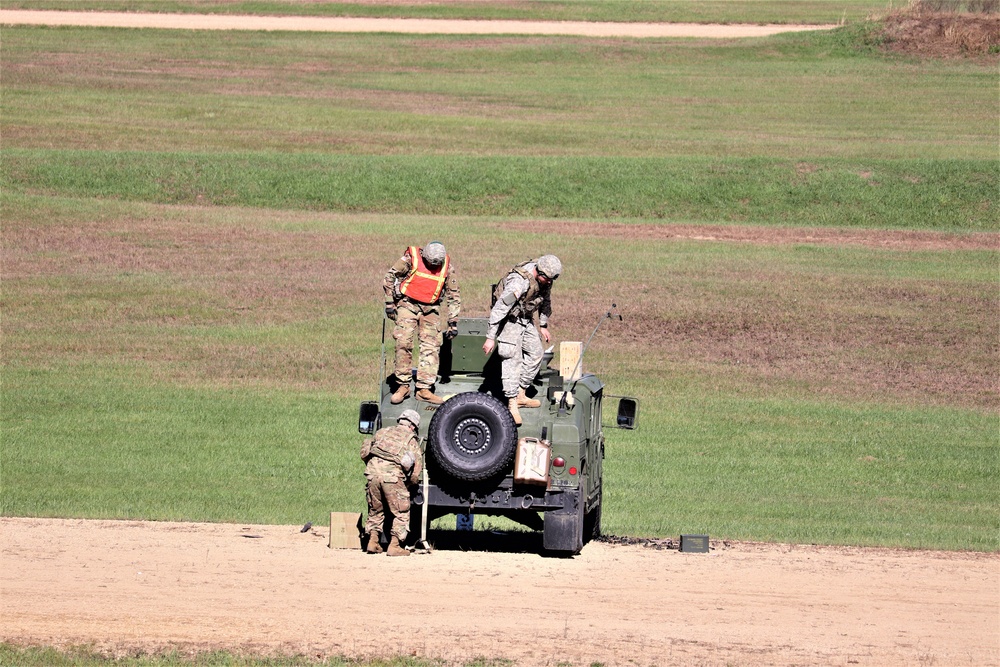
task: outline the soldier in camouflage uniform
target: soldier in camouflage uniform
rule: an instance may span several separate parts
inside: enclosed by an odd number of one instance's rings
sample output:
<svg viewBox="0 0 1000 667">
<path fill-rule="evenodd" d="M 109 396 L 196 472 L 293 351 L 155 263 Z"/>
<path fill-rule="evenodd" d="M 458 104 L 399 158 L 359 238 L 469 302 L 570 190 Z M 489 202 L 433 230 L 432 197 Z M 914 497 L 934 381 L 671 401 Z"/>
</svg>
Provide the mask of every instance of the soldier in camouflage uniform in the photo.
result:
<svg viewBox="0 0 1000 667">
<path fill-rule="evenodd" d="M 402 412 L 395 426 L 383 428 L 376 432 L 373 438 L 364 442 L 360 454 L 366 465 L 368 516 L 365 528 L 368 538 L 366 552 L 373 554 L 382 553 L 382 548 L 379 539 L 382 532 L 387 508 L 391 516 L 391 537 L 388 550 L 388 556 L 407 556 L 411 553 L 403 547 L 409 528 L 410 493 L 408 485 L 416 484 L 422 475 L 422 455 L 416 435 L 421 416 L 415 411 L 409 409 Z"/>
<path fill-rule="evenodd" d="M 550 292 L 553 281 L 562 273 L 561 261 L 555 255 L 545 255 L 535 260 L 526 262 L 514 267 L 497 285 L 494 295 L 495 301 L 489 317 L 489 327 L 483 349 L 487 357 L 496 349 L 501 359 L 503 391 L 508 400 L 508 406 L 517 426 L 522 424 L 519 408 L 538 408 L 541 402 L 527 397 L 525 391 L 532 383 L 539 370 L 544 352 L 542 338 L 546 344 L 552 340 L 548 328 L 548 319 L 551 314 Z M 534 314 L 538 312 L 538 329 L 534 323 Z"/>
<path fill-rule="evenodd" d="M 394 377 L 396 387 L 390 402 L 398 405 L 409 395 L 413 356 L 414 334 L 418 336 L 420 349 L 416 382 L 416 398 L 434 404 L 444 402 L 432 392 L 439 366 L 439 353 L 443 337 L 450 339 L 457 335 L 457 321 L 461 308 L 460 291 L 455 270 L 443 244 L 434 240 L 422 249 L 411 245 L 384 277 L 385 311 L 387 317 L 394 321 L 395 357 Z M 448 308 L 447 330 L 441 333 L 441 305 L 446 299 Z"/>
</svg>

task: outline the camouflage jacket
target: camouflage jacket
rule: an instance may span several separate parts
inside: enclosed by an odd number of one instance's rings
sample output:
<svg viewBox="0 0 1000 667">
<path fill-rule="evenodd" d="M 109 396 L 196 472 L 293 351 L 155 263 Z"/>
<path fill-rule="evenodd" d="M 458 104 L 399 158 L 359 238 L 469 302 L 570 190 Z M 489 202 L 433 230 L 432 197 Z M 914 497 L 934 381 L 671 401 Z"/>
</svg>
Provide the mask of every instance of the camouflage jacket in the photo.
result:
<svg viewBox="0 0 1000 667">
<path fill-rule="evenodd" d="M 365 476 L 370 480 L 393 483 L 402 480 L 414 484 L 418 482 L 422 473 L 422 454 L 416 435 L 409 426 L 397 425 L 378 430 L 373 439 L 365 440 L 360 452 L 362 460 L 366 462 Z M 402 460 L 407 452 L 411 455 L 415 463 L 408 469 L 403 469 Z"/>
<path fill-rule="evenodd" d="M 490 313 L 487 338 L 495 339 L 503 322 L 509 319 L 531 320 L 535 312 L 539 312 L 539 323 L 544 326 L 551 313 L 551 284 L 541 285 L 531 270 L 535 268 L 535 260 L 516 265 L 497 285 L 494 294 L 495 302 Z"/>
</svg>

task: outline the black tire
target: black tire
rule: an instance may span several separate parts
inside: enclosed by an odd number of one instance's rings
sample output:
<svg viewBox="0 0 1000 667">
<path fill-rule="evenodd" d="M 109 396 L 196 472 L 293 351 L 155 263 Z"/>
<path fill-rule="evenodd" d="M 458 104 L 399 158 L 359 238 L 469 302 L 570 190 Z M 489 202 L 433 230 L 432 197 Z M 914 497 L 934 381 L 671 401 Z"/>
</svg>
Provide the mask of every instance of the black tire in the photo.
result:
<svg viewBox="0 0 1000 667">
<path fill-rule="evenodd" d="M 465 392 L 452 397 L 436 410 L 431 420 L 428 431 L 429 450 L 441 470 L 448 475 L 463 481 L 479 481 L 488 479 L 505 471 L 510 466 L 514 456 L 517 438 L 517 427 L 507 407 L 491 395 L 477 392 Z"/>
</svg>

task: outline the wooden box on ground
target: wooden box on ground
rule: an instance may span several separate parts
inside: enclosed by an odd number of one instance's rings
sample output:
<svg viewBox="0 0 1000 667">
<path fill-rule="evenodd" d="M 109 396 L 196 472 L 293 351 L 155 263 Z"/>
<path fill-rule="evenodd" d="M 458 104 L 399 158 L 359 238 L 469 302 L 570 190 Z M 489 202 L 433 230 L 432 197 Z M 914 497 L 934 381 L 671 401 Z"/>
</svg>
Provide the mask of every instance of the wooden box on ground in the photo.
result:
<svg viewBox="0 0 1000 667">
<path fill-rule="evenodd" d="M 346 549 L 361 549 L 361 538 L 363 529 L 362 522 L 362 517 L 361 513 L 345 512 L 331 512 L 330 519 L 330 529 L 329 548 Z"/>
</svg>

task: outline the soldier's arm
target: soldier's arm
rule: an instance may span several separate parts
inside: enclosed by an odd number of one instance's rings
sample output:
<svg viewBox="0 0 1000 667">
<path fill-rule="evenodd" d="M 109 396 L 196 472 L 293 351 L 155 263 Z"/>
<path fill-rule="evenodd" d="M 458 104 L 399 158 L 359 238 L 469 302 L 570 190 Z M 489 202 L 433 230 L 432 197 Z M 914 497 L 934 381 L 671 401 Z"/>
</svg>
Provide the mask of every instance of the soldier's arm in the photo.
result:
<svg viewBox="0 0 1000 667">
<path fill-rule="evenodd" d="M 543 296 L 543 300 L 539 307 L 539 324 L 542 328 L 547 327 L 548 319 L 551 315 L 552 311 L 551 306 L 551 301 L 550 290 L 546 290 Z"/>
<path fill-rule="evenodd" d="M 401 258 L 394 263 L 384 277 L 383 286 L 385 294 L 385 304 L 390 305 L 396 302 L 398 296 L 397 283 L 411 273 L 412 266 L 408 254 L 404 254 Z"/>
<path fill-rule="evenodd" d="M 421 479 L 423 468 L 423 459 L 419 444 L 416 439 L 412 439 L 410 443 L 410 450 L 414 458 L 415 463 L 409 477 L 411 484 L 417 484 Z"/>
<path fill-rule="evenodd" d="M 459 316 L 461 309 L 461 298 L 460 289 L 455 270 L 453 266 L 449 265 L 448 273 L 445 283 L 445 292 L 448 305 L 448 322 L 456 320 Z"/>
</svg>

